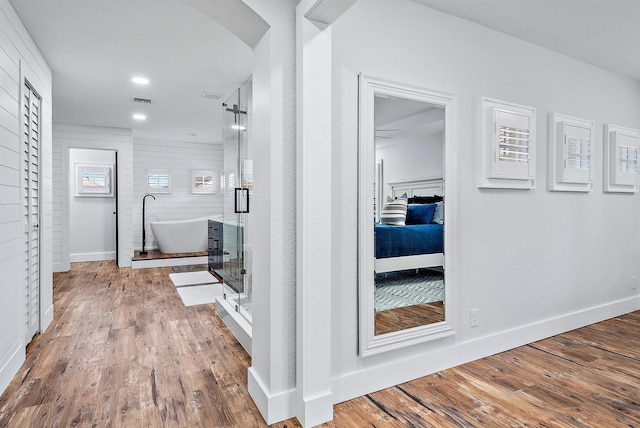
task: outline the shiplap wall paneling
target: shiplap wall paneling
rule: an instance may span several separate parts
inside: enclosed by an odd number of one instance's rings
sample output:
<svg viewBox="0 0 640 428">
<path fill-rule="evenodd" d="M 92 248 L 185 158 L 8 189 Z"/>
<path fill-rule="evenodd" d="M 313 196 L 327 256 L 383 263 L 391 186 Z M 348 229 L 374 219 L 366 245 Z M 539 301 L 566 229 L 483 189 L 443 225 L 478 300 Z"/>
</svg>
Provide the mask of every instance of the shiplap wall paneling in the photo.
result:
<svg viewBox="0 0 640 428">
<path fill-rule="evenodd" d="M 25 353 L 23 297 L 24 284 L 21 278 L 22 262 L 22 242 L 21 235 L 24 228 L 21 212 L 20 170 L 21 166 L 19 140 L 19 106 L 24 79 L 27 78 L 42 97 L 40 163 L 42 176 L 40 182 L 44 193 L 41 201 L 39 258 L 40 282 L 40 330 L 45 330 L 53 318 L 51 259 L 51 197 L 45 193 L 51 188 L 51 90 L 51 71 L 13 9 L 8 0 L 0 0 L 0 273 L 0 326 L 0 393 L 4 390 L 24 361 Z"/>
<path fill-rule="evenodd" d="M 195 143 L 134 139 L 133 149 L 134 155 L 134 220 L 133 224 L 134 228 L 133 240 L 135 249 L 141 249 L 142 225 L 142 198 L 147 192 L 145 184 L 147 169 L 165 169 L 171 171 L 171 184 L 172 190 L 170 194 L 155 194 L 156 199 L 147 199 L 146 208 L 146 249 L 158 248 L 148 222 L 156 220 L 176 220 L 222 214 L 222 196 L 219 187 L 223 161 L 223 154 L 222 145 L 217 144 Z M 191 188 L 192 170 L 214 170 L 217 189 L 216 194 L 191 194 Z"/>
<path fill-rule="evenodd" d="M 133 253 L 132 238 L 132 180 L 133 174 L 132 131 L 128 129 L 84 126 L 54 124 L 54 149 L 56 153 L 53 175 L 55 179 L 55 212 L 60 214 L 54 218 L 56 231 L 60 229 L 57 233 L 53 248 L 55 252 L 53 258 L 60 261 L 55 267 L 55 271 L 68 271 L 70 267 L 69 234 L 69 202 L 71 197 L 68 184 L 70 179 L 69 168 L 69 148 L 100 149 L 116 150 L 118 154 L 118 169 L 117 173 L 118 197 L 118 266 L 123 267 L 130 266 Z"/>
<path fill-rule="evenodd" d="M 14 52 L 14 59 L 5 51 L 10 45 L 9 36 L 3 31 L 0 35 L 0 87 L 0 146 L 3 154 L 0 171 L 0 216 L 2 220 L 0 227 L 0 268 L 3 273 L 0 283 L 0 323 L 3 327 L 0 331 L 0 368 L 17 361 L 24 360 L 23 350 L 19 350 L 24 343 L 22 323 L 23 319 L 21 294 L 22 288 L 21 273 L 21 245 L 20 232 L 22 228 L 21 220 L 19 178 L 20 156 L 18 130 L 19 92 L 19 59 Z M 4 389 L 13 375 L 12 370 L 2 370 L 0 377 L 0 387 Z"/>
</svg>

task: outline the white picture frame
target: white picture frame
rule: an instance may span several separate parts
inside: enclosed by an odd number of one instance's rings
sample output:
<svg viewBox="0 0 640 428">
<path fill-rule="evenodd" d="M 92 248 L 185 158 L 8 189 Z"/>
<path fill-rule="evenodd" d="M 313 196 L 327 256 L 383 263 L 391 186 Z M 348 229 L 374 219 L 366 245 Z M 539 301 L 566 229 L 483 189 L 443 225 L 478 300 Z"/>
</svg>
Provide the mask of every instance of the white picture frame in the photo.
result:
<svg viewBox="0 0 640 428">
<path fill-rule="evenodd" d="M 212 170 L 191 170 L 191 193 L 195 195 L 209 195 L 217 193 L 217 187 L 216 172 Z"/>
<path fill-rule="evenodd" d="M 114 197 L 114 192 L 112 182 L 113 168 L 113 164 L 75 163 L 75 197 Z"/>
<path fill-rule="evenodd" d="M 536 108 L 484 97 L 481 99 L 480 106 L 481 129 L 480 160 L 478 183 L 478 188 L 523 189 L 527 190 L 535 188 L 536 154 Z"/>
<path fill-rule="evenodd" d="M 638 156 L 640 149 L 640 130 L 611 124 L 604 125 L 604 162 L 603 160 L 604 183 L 603 192 L 622 193 L 634 193 L 638 191 L 638 186 L 640 174 L 640 167 Z"/>
<path fill-rule="evenodd" d="M 549 115 L 549 147 L 548 190 L 553 191 L 588 192 L 593 191 L 593 181 L 595 174 L 595 121 L 554 113 Z"/>
</svg>

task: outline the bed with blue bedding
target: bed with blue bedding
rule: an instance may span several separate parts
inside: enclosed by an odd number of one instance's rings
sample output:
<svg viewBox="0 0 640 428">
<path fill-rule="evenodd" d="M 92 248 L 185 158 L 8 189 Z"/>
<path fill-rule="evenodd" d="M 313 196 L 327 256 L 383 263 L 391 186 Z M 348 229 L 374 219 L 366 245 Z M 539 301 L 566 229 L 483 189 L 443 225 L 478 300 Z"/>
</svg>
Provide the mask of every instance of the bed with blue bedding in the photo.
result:
<svg viewBox="0 0 640 428">
<path fill-rule="evenodd" d="M 378 273 L 410 269 L 443 266 L 444 240 L 442 199 L 435 203 L 433 201 L 434 197 L 430 197 L 423 201 L 416 198 L 409 198 L 410 204 L 401 198 L 386 202 L 383 209 L 380 223 L 376 223 L 374 227 L 375 269 Z M 402 215 L 402 206 L 406 207 L 406 217 Z M 441 206 L 436 210 L 437 205 Z"/>
<path fill-rule="evenodd" d="M 382 224 L 376 224 L 374 230 L 376 259 L 410 256 L 424 254 L 442 253 L 444 249 L 444 242 L 443 225 L 439 224 L 415 224 L 402 226 Z"/>
</svg>

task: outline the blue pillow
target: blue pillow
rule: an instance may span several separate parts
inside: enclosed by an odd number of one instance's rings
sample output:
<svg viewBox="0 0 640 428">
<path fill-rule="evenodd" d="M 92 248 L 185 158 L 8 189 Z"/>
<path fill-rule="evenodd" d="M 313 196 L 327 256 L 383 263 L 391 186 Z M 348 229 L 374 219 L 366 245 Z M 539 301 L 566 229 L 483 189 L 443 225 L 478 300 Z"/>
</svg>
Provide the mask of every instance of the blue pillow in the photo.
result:
<svg viewBox="0 0 640 428">
<path fill-rule="evenodd" d="M 405 224 L 409 225 L 412 224 L 428 224 L 432 221 L 436 207 L 436 203 L 431 203 L 427 204 L 409 204 L 407 207 L 407 213 L 406 220 Z"/>
</svg>

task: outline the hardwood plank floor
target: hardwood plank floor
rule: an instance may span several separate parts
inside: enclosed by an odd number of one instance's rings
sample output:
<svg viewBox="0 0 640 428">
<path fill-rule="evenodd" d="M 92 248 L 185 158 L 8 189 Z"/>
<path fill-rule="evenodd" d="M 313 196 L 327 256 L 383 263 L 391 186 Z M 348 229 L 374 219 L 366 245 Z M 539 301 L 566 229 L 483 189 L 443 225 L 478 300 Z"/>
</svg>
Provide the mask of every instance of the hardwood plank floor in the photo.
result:
<svg viewBox="0 0 640 428">
<path fill-rule="evenodd" d="M 212 305 L 184 307 L 168 277 L 171 268 L 139 269 L 117 269 L 113 262 L 73 263 L 71 272 L 54 275 L 55 320 L 46 333 L 35 338 L 28 348 L 27 361 L 0 399 L 0 427 L 261 427 L 266 426 L 246 390 L 250 358 L 218 318 Z M 472 427 L 476 426 L 595 427 L 640 426 L 640 312 L 635 312 L 380 391 L 334 406 L 334 420 L 321 427 Z M 279 428 L 300 427 L 295 419 L 272 425 Z"/>
<path fill-rule="evenodd" d="M 429 324 L 444 321 L 444 303 L 441 301 L 435 302 L 425 303 L 385 310 L 375 312 L 375 319 L 374 323 L 375 329 L 375 335 L 379 335 Z"/>
<path fill-rule="evenodd" d="M 146 254 L 142 254 L 138 251 L 135 251 L 132 260 L 136 261 L 147 260 L 163 259 L 174 258 L 199 257 L 208 255 L 208 251 L 200 252 L 178 253 L 162 253 L 158 250 L 147 250 Z"/>
</svg>

